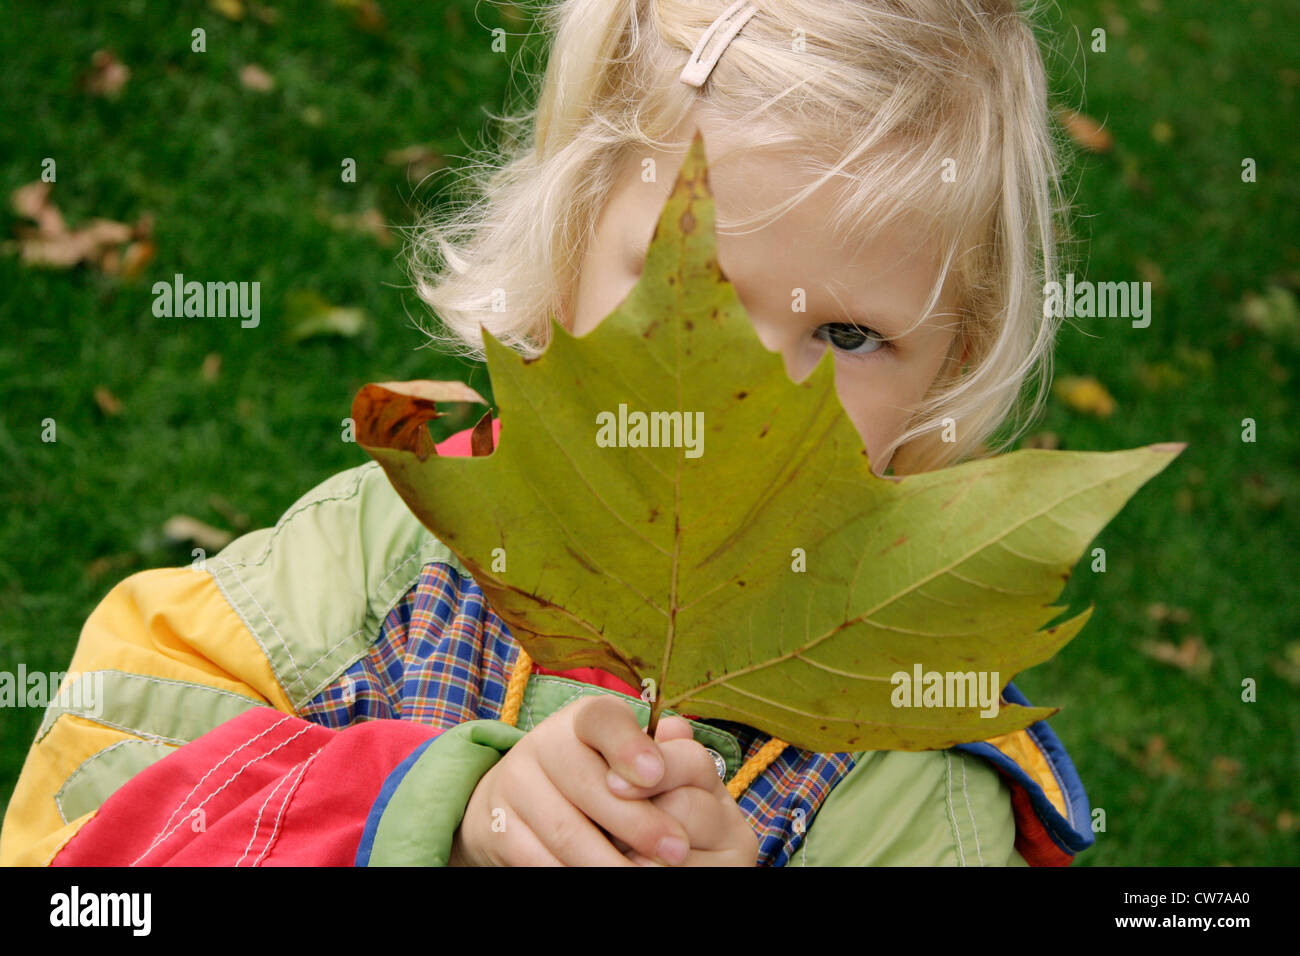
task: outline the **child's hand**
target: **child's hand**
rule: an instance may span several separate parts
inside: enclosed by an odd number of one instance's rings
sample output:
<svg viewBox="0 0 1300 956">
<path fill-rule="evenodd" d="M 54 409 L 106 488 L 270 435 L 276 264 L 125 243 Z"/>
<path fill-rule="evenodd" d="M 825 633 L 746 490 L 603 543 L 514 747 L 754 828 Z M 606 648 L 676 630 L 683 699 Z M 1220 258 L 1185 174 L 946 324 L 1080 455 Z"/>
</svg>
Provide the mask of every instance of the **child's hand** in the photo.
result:
<svg viewBox="0 0 1300 956">
<path fill-rule="evenodd" d="M 717 774 L 713 760 L 693 737 L 689 723 L 681 718 L 667 717 L 660 720 L 656 730 L 656 740 L 667 761 L 667 769 L 661 781 L 652 787 L 633 787 L 613 770 L 607 775 L 611 790 L 626 799 L 649 798 L 655 806 L 666 811 L 685 826 L 691 843 L 691 852 L 682 866 L 756 866 L 759 846 L 757 837 L 745 816 Z M 617 840 L 615 844 L 631 861 L 640 865 L 662 865 Z"/>
<path fill-rule="evenodd" d="M 694 811 L 694 803 L 679 795 L 662 809 L 648 799 L 627 799 L 612 794 L 606 779 L 613 769 L 623 778 L 654 786 L 666 777 L 665 755 L 638 724 L 633 707 L 608 695 L 583 697 L 552 714 L 520 740 L 481 780 L 474 790 L 454 839 L 449 866 L 515 865 L 636 865 L 610 841 L 616 840 L 643 858 L 674 866 L 683 862 L 691 849 L 688 829 L 673 814 Z M 684 778 L 675 755 L 672 786 L 677 787 Z"/>
</svg>

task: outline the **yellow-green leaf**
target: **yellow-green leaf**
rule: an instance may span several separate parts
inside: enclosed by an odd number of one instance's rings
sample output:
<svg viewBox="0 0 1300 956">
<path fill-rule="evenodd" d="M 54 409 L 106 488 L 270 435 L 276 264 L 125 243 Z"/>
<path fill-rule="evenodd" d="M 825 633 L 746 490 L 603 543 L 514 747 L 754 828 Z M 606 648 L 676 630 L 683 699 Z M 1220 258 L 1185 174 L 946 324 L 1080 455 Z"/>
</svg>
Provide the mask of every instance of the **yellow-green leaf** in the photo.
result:
<svg viewBox="0 0 1300 956">
<path fill-rule="evenodd" d="M 764 349 L 718 261 L 703 144 L 697 135 L 661 216 L 640 280 L 622 304 L 588 335 L 577 339 L 558 326 L 544 354 L 530 362 L 487 336 L 487 360 L 503 426 L 495 452 L 482 457 L 438 458 L 413 424 L 436 414 L 431 401 L 371 384 L 353 404 L 359 439 L 422 522 L 454 551 L 535 661 L 552 670 L 594 665 L 656 692 L 654 707 L 747 724 L 802 748 L 820 751 L 940 748 L 1015 731 L 1055 711 L 1006 705 L 983 717 L 978 702 L 938 707 L 895 706 L 896 674 L 985 674 L 1000 691 L 1015 674 L 1050 657 L 1083 627 L 1092 609 L 1047 627 L 1064 609 L 1053 604 L 1085 546 L 1141 485 L 1167 465 L 1183 446 L 1168 444 L 1111 453 L 1023 451 L 900 479 L 874 476 L 861 439 L 837 398 L 830 355 L 799 385 L 787 378 L 781 357 Z M 659 446 L 603 447 L 597 435 L 637 411 L 678 417 Z"/>
</svg>

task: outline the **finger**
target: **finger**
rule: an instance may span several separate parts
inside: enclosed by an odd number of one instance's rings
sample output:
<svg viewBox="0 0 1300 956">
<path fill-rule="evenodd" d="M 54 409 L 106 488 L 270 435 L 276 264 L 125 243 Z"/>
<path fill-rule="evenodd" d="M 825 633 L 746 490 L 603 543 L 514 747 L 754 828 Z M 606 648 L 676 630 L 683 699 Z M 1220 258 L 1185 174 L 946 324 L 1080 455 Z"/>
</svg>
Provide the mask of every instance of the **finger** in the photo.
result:
<svg viewBox="0 0 1300 956">
<path fill-rule="evenodd" d="M 658 744 L 665 761 L 665 771 L 659 782 L 650 787 L 638 787 L 628 784 L 625 778 L 611 771 L 606 776 L 606 785 L 612 793 L 623 799 L 643 799 L 686 786 L 725 793 L 725 786 L 718 775 L 715 763 L 702 745 L 692 739 L 677 739 Z"/>
<path fill-rule="evenodd" d="M 731 846 L 737 835 L 744 832 L 740 827 L 748 827 L 748 823 L 727 794 L 724 798 L 731 803 L 730 808 L 713 792 L 690 786 L 684 786 L 651 798 L 651 803 L 685 825 L 692 850 L 722 850 Z"/>
<path fill-rule="evenodd" d="M 689 722 L 683 718 L 675 716 L 661 718 L 657 726 L 655 737 L 656 742 L 661 743 L 676 739 L 693 739 L 693 731 Z"/>
<path fill-rule="evenodd" d="M 639 725 L 636 715 L 630 704 L 608 696 L 597 696 L 585 699 L 575 710 L 573 721 L 574 733 L 582 742 L 600 754 L 611 769 L 634 785 L 654 786 L 664 773 L 664 760 L 657 746 Z"/>
<path fill-rule="evenodd" d="M 755 864 L 743 861 L 737 853 L 726 851 L 702 851 L 692 850 L 684 863 L 679 865 L 686 867 L 725 867 L 748 866 Z M 636 866 L 665 866 L 634 852 L 628 857 Z"/>
<path fill-rule="evenodd" d="M 575 740 L 570 747 L 546 754 L 539 765 L 552 790 L 593 824 L 608 834 L 607 844 L 616 852 L 615 839 L 645 855 L 672 864 L 680 861 L 689 850 L 690 843 L 685 827 L 670 814 L 646 800 L 625 800 L 612 794 L 606 785 L 606 777 L 611 771 L 600 754 Z"/>
<path fill-rule="evenodd" d="M 503 866 L 560 867 L 565 866 L 557 857 L 550 853 L 519 815 L 515 814 L 512 820 L 507 823 L 506 830 L 492 834 L 493 838 L 501 838 L 503 842 L 502 850 L 494 855 Z"/>
<path fill-rule="evenodd" d="M 549 777 L 543 764 L 537 772 L 517 779 L 507 800 L 547 851 L 566 866 L 623 866 L 632 865 L 597 828 L 594 824 Z"/>
</svg>

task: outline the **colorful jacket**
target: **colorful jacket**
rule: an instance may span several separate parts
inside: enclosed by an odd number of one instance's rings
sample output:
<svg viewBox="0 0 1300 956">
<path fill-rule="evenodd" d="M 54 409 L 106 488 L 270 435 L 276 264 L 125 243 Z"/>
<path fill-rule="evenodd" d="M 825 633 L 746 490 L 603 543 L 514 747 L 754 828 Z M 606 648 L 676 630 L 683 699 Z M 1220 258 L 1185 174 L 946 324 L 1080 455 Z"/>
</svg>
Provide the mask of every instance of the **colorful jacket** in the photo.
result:
<svg viewBox="0 0 1300 956">
<path fill-rule="evenodd" d="M 0 830 L 0 865 L 442 865 L 477 782 L 524 733 L 571 701 L 588 694 L 619 694 L 646 720 L 647 710 L 634 689 L 603 671 L 533 669 L 515 727 L 498 720 L 519 646 L 454 555 L 413 517 L 375 463 L 338 473 L 295 503 L 274 527 L 247 534 L 199 566 L 140 572 L 116 585 L 87 620 L 69 669 L 69 692 L 46 710 Z M 741 796 L 739 804 L 759 836 L 761 865 L 1064 865 L 1092 842 L 1087 798 L 1070 760 L 1045 721 L 1020 732 L 943 751 L 818 754 L 788 747 Z M 691 719 L 696 739 L 723 756 L 727 780 L 770 738 L 738 723 Z M 439 454 L 468 454 L 468 434 L 439 445 Z M 1010 684 L 1003 698 L 1027 704 Z"/>
</svg>

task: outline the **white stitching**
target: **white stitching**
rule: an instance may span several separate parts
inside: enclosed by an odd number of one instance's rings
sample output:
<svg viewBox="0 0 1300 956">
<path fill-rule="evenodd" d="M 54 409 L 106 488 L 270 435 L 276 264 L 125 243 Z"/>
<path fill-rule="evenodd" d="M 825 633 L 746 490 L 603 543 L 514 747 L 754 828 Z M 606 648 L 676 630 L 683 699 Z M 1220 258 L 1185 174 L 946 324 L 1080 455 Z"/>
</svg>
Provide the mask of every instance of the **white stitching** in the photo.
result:
<svg viewBox="0 0 1300 956">
<path fill-rule="evenodd" d="M 944 754 L 947 773 L 947 789 L 946 798 L 950 822 L 955 834 L 959 863 L 962 867 L 966 866 L 959 825 L 956 819 L 952 801 L 952 788 L 951 759 L 950 752 L 945 749 Z"/>
<path fill-rule="evenodd" d="M 268 854 L 278 834 L 282 816 L 287 808 L 303 778 L 307 769 L 320 752 L 320 748 L 301 764 L 298 776 L 288 791 L 277 815 L 273 829 L 260 855 L 251 865 L 258 867 Z"/>
<path fill-rule="evenodd" d="M 308 686 L 303 669 L 308 673 L 328 659 L 331 654 L 344 643 L 365 633 L 368 629 L 364 626 L 346 634 L 333 644 L 326 648 L 304 668 L 299 666 L 282 634 L 278 630 L 249 588 L 239 576 L 235 565 L 225 559 L 218 557 L 213 559 L 214 563 L 218 561 L 228 569 L 231 576 L 249 596 L 287 654 L 298 678 L 298 683 L 305 702 L 310 700 L 335 679 L 338 674 L 327 677 L 314 688 Z M 420 558 L 428 545 L 427 541 L 422 543 L 391 570 L 374 588 L 375 593 L 381 591 L 392 577 L 413 560 Z M 430 564 L 447 564 L 437 559 L 424 562 L 420 565 L 419 573 Z M 419 578 L 418 572 L 410 583 L 397 596 L 405 593 Z M 229 603 L 238 611 L 238 605 L 222 590 Z M 266 649 L 254 631 L 254 636 L 265 654 Z M 344 664 L 340 673 L 356 661 L 351 661 Z M 367 613 L 370 609 L 370 603 L 367 599 Z M 241 563 L 240 568 L 249 566 Z M 383 618 L 379 618 L 381 628 Z M 445 548 L 441 543 L 433 539 L 438 544 Z"/>
<path fill-rule="evenodd" d="M 174 810 L 163 827 L 155 837 L 149 848 L 130 865 L 134 866 L 158 845 L 163 831 L 171 824 L 177 813 L 181 811 L 190 798 L 196 793 L 208 777 L 245 747 L 271 732 L 289 719 L 291 715 L 285 715 L 274 724 L 255 735 L 233 749 L 215 765 L 208 770 Z"/>
<path fill-rule="evenodd" d="M 969 814 L 976 845 L 977 856 L 981 867 L 986 866 L 982 854 L 977 825 L 970 799 L 967 783 L 966 767 L 967 763 L 964 753 L 959 753 L 962 767 L 962 787 L 967 809 Z"/>
<path fill-rule="evenodd" d="M 111 668 L 92 671 L 82 672 L 78 679 L 78 683 L 87 676 L 95 674 L 117 674 L 127 678 L 145 681 L 149 683 L 168 684 L 206 691 L 229 697 L 252 706 L 267 704 L 266 700 L 260 697 L 255 698 L 195 682 L 157 677 Z M 93 715 L 88 715 L 74 708 L 62 708 L 56 718 L 45 728 L 45 732 L 36 738 L 38 743 L 46 736 L 60 717 L 66 715 L 78 716 L 90 720 L 99 721 L 122 730 L 126 730 L 138 736 L 162 740 L 174 740 L 184 743 L 188 741 L 183 738 L 168 737 L 148 734 L 142 731 L 135 731 Z M 55 705 L 51 705 L 52 712 Z"/>
<path fill-rule="evenodd" d="M 262 817 L 273 796 L 288 778 L 288 773 L 276 781 L 275 787 L 271 791 L 262 805 L 255 820 L 252 834 L 243 854 L 235 864 L 237 869 L 250 852 L 255 842 L 260 825 Z"/>
<path fill-rule="evenodd" d="M 64 812 L 61 801 L 62 796 L 75 779 L 86 770 L 91 763 L 110 752 L 129 744 L 152 743 L 148 741 L 131 739 L 119 741 L 89 756 L 69 775 L 56 793 L 54 797 L 59 813 L 65 824 L 70 822 Z M 159 759 L 170 754 L 163 754 Z"/>
<path fill-rule="evenodd" d="M 312 729 L 316 726 L 310 724 L 305 727 L 272 749 L 248 761 L 243 765 L 219 787 L 205 798 L 194 810 L 197 811 L 237 779 L 251 765 L 267 757 L 291 743 L 298 737 Z M 184 818 L 175 824 L 172 828 L 163 838 L 163 842 L 179 827 L 184 823 Z"/>
<path fill-rule="evenodd" d="M 289 646 L 255 596 L 239 576 L 234 566 L 228 561 L 218 556 L 212 559 L 214 563 L 219 563 L 225 566 L 234 580 L 245 592 L 261 614 L 264 620 L 272 631 L 287 655 L 297 675 L 299 685 L 305 690 L 306 682 L 301 670 Z"/>
<path fill-rule="evenodd" d="M 369 462 L 356 467 L 351 488 L 341 493 L 328 497 L 317 498 L 304 502 L 301 506 L 282 515 L 273 528 L 262 552 L 255 561 L 241 561 L 239 566 L 245 568 L 263 564 L 270 554 L 274 540 L 293 518 L 310 509 L 330 502 L 346 500 L 357 497 L 362 483 L 367 478 L 367 472 L 380 468 L 377 462 Z M 337 474 L 326 482 L 338 477 Z"/>
</svg>

